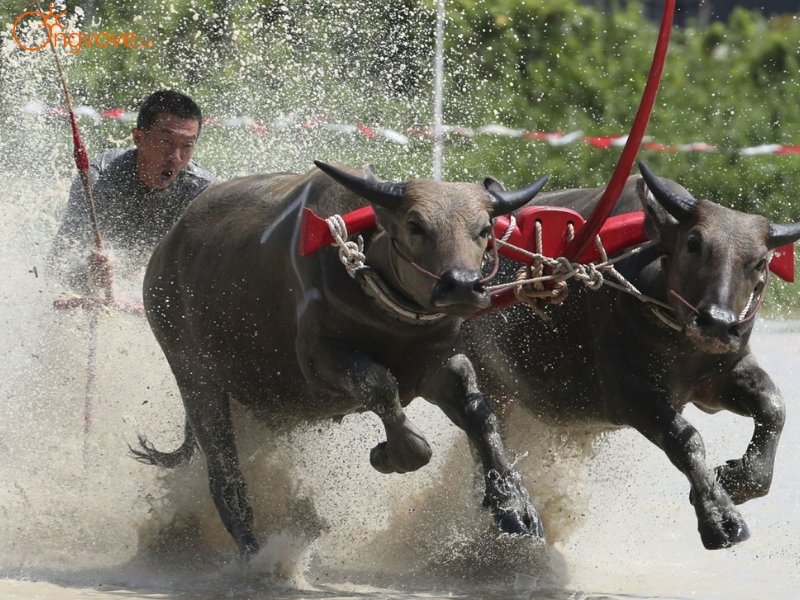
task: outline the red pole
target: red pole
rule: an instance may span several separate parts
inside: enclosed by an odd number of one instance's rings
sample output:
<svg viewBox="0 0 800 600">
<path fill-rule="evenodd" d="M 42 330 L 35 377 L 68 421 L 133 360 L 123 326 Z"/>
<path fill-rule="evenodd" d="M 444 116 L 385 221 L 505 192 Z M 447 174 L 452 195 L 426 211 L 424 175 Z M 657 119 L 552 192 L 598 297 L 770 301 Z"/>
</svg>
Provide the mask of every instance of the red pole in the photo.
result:
<svg viewBox="0 0 800 600">
<path fill-rule="evenodd" d="M 583 227 L 565 250 L 565 255 L 571 260 L 578 260 L 593 242 L 602 225 L 611 212 L 620 194 L 629 175 L 642 141 L 654 104 L 660 82 L 669 42 L 673 19 L 675 0 L 665 0 L 660 29 L 652 63 L 644 92 L 627 141 L 608 185 L 596 208 Z"/>
<path fill-rule="evenodd" d="M 665 0 L 659 33 L 645 89 L 627 141 L 610 180 L 595 210 L 564 251 L 564 255 L 572 261 L 577 261 L 586 253 L 617 201 L 631 170 L 652 111 L 660 82 L 672 27 L 675 4 L 675 0 Z M 512 289 L 503 289 L 492 294 L 492 306 L 488 309 L 480 312 L 471 318 L 508 307 L 519 302 Z"/>
<path fill-rule="evenodd" d="M 79 133 L 73 109 L 70 91 L 64 71 L 53 40 L 51 35 L 49 42 L 57 67 L 65 96 L 66 105 L 69 113 L 73 139 L 73 154 L 89 207 L 89 212 L 91 224 L 95 238 L 95 247 L 97 252 L 103 253 L 105 249 L 99 228 L 92 194 L 89 159 Z M 114 299 L 113 289 L 109 286 L 105 291 L 106 301 L 111 304 Z M 40 13 L 42 9 L 37 0 L 37 4 Z"/>
</svg>

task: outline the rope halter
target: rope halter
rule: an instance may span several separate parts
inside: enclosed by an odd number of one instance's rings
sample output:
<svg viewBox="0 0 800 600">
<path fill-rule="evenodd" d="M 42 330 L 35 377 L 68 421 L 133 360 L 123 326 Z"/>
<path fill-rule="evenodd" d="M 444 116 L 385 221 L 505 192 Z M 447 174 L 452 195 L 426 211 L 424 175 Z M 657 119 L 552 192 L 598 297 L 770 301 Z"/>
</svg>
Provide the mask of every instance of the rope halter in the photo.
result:
<svg viewBox="0 0 800 600">
<path fill-rule="evenodd" d="M 401 250 L 395 238 L 391 238 L 390 247 L 393 251 L 411 266 L 421 273 L 438 282 L 442 281 L 442 277 L 433 273 L 416 263 Z M 493 279 L 496 275 L 499 269 L 499 256 L 497 243 L 493 243 L 492 253 L 493 259 L 493 267 L 491 272 L 485 277 L 479 280 L 479 285 L 484 285 Z M 508 239 L 513 228 L 510 224 L 505 236 L 503 240 Z M 490 229 L 489 240 L 494 241 L 493 225 Z M 399 274 L 394 270 L 395 276 L 399 279 Z M 390 263 L 394 269 L 394 262 L 392 264 L 390 256 Z"/>
<path fill-rule="evenodd" d="M 772 253 L 770 252 L 767 258 L 763 279 L 760 279 L 756 287 L 750 294 L 744 309 L 738 316 L 738 324 L 743 324 L 753 319 L 762 305 L 770 277 L 769 261 Z M 701 311 L 670 287 L 669 294 L 685 306 L 693 313 L 699 315 Z M 657 315 L 663 321 L 675 329 L 682 329 L 682 326 L 671 318 L 672 323 L 668 323 L 665 319 L 665 315 Z M 758 296 L 756 299 L 756 292 Z"/>
<path fill-rule="evenodd" d="M 359 235 L 356 241 L 349 241 L 346 225 L 342 217 L 338 214 L 325 219 L 334 240 L 333 245 L 339 249 L 338 254 L 340 260 L 352 278 L 359 282 L 366 295 L 374 300 L 386 311 L 396 319 L 406 323 L 419 324 L 426 324 L 436 322 L 447 316 L 443 313 L 434 313 L 419 310 L 417 306 L 413 306 L 393 291 L 373 269 L 365 264 L 364 244 L 363 237 Z"/>
</svg>

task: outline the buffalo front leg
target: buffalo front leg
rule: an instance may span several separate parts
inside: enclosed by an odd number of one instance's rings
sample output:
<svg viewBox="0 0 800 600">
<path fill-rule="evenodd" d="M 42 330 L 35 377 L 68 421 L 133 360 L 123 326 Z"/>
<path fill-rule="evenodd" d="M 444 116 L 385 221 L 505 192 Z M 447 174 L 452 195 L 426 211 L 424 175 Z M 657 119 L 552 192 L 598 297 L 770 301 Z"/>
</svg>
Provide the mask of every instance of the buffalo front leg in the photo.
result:
<svg viewBox="0 0 800 600">
<path fill-rule="evenodd" d="M 710 381 L 699 390 L 698 395 L 703 400 L 698 404 L 709 409 L 726 409 L 739 415 L 752 418 L 754 423 L 753 435 L 742 458 L 729 460 L 716 468 L 718 478 L 736 504 L 767 495 L 771 485 L 775 459 L 786 416 L 786 409 L 780 393 L 768 375 L 757 364 L 752 355 L 747 355 L 730 374 L 723 379 Z"/>
<path fill-rule="evenodd" d="M 222 521 L 227 530 L 233 538 L 241 556 L 248 560 L 260 550 L 253 528 L 253 510 L 247 495 L 247 487 L 239 466 L 230 409 L 230 401 L 224 391 L 213 385 L 196 380 L 178 382 L 184 403 L 188 421 L 206 458 L 209 478 L 210 492 Z"/>
<path fill-rule="evenodd" d="M 618 379 L 625 387 L 624 393 L 617 389 L 606 397 L 613 398 L 614 406 L 610 408 L 612 422 L 629 425 L 635 428 L 664 452 L 670 460 L 689 480 L 691 488 L 690 495 L 698 521 L 698 529 L 704 546 L 708 549 L 724 548 L 749 539 L 749 529 L 726 490 L 707 463 L 704 443 L 698 431 L 672 407 L 665 395 L 648 381 L 619 371 Z"/>
<path fill-rule="evenodd" d="M 444 367 L 438 370 L 424 382 L 420 395 L 439 407 L 451 421 L 465 432 L 472 448 L 481 461 L 486 487 L 484 506 L 490 509 L 497 524 L 502 531 L 511 534 L 531 535 L 540 538 L 545 537 L 541 519 L 532 502 L 519 472 L 514 469 L 509 462 L 496 418 L 477 385 L 473 366 L 465 355 L 460 354 L 450 357 Z"/>
<path fill-rule="evenodd" d="M 335 340 L 316 339 L 301 359 L 307 381 L 316 400 L 329 410 L 338 410 L 339 414 L 347 414 L 365 408 L 375 413 L 382 421 L 386 434 L 386 441 L 379 443 L 370 452 L 370 464 L 381 473 L 403 473 L 418 470 L 431 460 L 432 451 L 427 441 L 406 416 L 400 401 L 398 384 L 387 368 L 361 353 Z"/>
</svg>

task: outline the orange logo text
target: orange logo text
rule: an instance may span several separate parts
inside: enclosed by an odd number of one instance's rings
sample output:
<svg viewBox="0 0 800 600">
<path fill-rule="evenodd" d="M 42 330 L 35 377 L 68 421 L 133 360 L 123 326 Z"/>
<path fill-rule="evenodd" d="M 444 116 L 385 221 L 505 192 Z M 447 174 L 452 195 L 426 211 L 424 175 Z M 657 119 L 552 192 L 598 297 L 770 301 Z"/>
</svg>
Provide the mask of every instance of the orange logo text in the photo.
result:
<svg viewBox="0 0 800 600">
<path fill-rule="evenodd" d="M 51 43 L 56 48 L 60 45 L 72 54 L 77 54 L 83 50 L 93 47 L 99 48 L 118 47 L 123 46 L 127 48 L 150 48 L 154 46 L 153 42 L 138 41 L 136 34 L 130 31 L 124 32 L 116 32 L 102 31 L 90 33 L 84 32 L 75 32 L 67 33 L 60 19 L 66 15 L 67 10 L 57 14 L 53 13 L 53 5 L 50 3 L 50 10 L 47 14 L 37 11 L 30 11 L 22 13 L 16 20 L 12 28 L 12 34 L 15 41 L 22 49 L 29 51 L 37 51 Z"/>
</svg>

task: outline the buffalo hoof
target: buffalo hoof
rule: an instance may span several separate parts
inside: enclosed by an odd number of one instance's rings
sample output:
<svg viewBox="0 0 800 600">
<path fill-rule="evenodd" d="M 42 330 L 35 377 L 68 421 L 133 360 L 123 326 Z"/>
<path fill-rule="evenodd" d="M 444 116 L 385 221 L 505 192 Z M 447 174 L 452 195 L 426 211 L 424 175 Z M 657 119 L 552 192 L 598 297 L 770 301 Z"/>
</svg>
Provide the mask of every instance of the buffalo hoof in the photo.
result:
<svg viewBox="0 0 800 600">
<path fill-rule="evenodd" d="M 382 442 L 370 450 L 370 462 L 373 468 L 382 473 L 387 474 L 395 472 L 395 470 L 391 464 L 386 450 L 387 442 Z"/>
<path fill-rule="evenodd" d="M 420 436 L 415 436 L 413 445 L 404 447 L 402 452 L 398 452 L 386 442 L 381 442 L 370 450 L 370 464 L 378 471 L 385 474 L 412 472 L 428 464 L 432 456 L 432 451 L 426 440 Z"/>
<path fill-rule="evenodd" d="M 242 562 L 246 564 L 250 562 L 260 551 L 260 546 L 253 536 L 247 536 L 247 540 L 237 542 L 237 544 Z"/>
<path fill-rule="evenodd" d="M 735 519 L 729 518 L 719 523 L 701 523 L 698 528 L 704 547 L 709 550 L 714 550 L 727 548 L 738 543 L 746 541 L 750 536 L 749 528 L 741 518 Z"/>
<path fill-rule="evenodd" d="M 503 475 L 492 469 L 486 477 L 487 486 L 483 505 L 490 510 L 498 527 L 506 534 L 531 536 L 540 539 L 544 539 L 544 529 L 541 519 L 532 502 L 519 474 L 513 470 Z"/>
<path fill-rule="evenodd" d="M 705 548 L 711 550 L 727 548 L 733 545 L 747 540 L 750 536 L 748 527 L 725 489 L 718 480 L 701 500 L 694 494 L 690 494 L 690 499 L 695 508 L 698 520 L 698 530 Z"/>
</svg>

